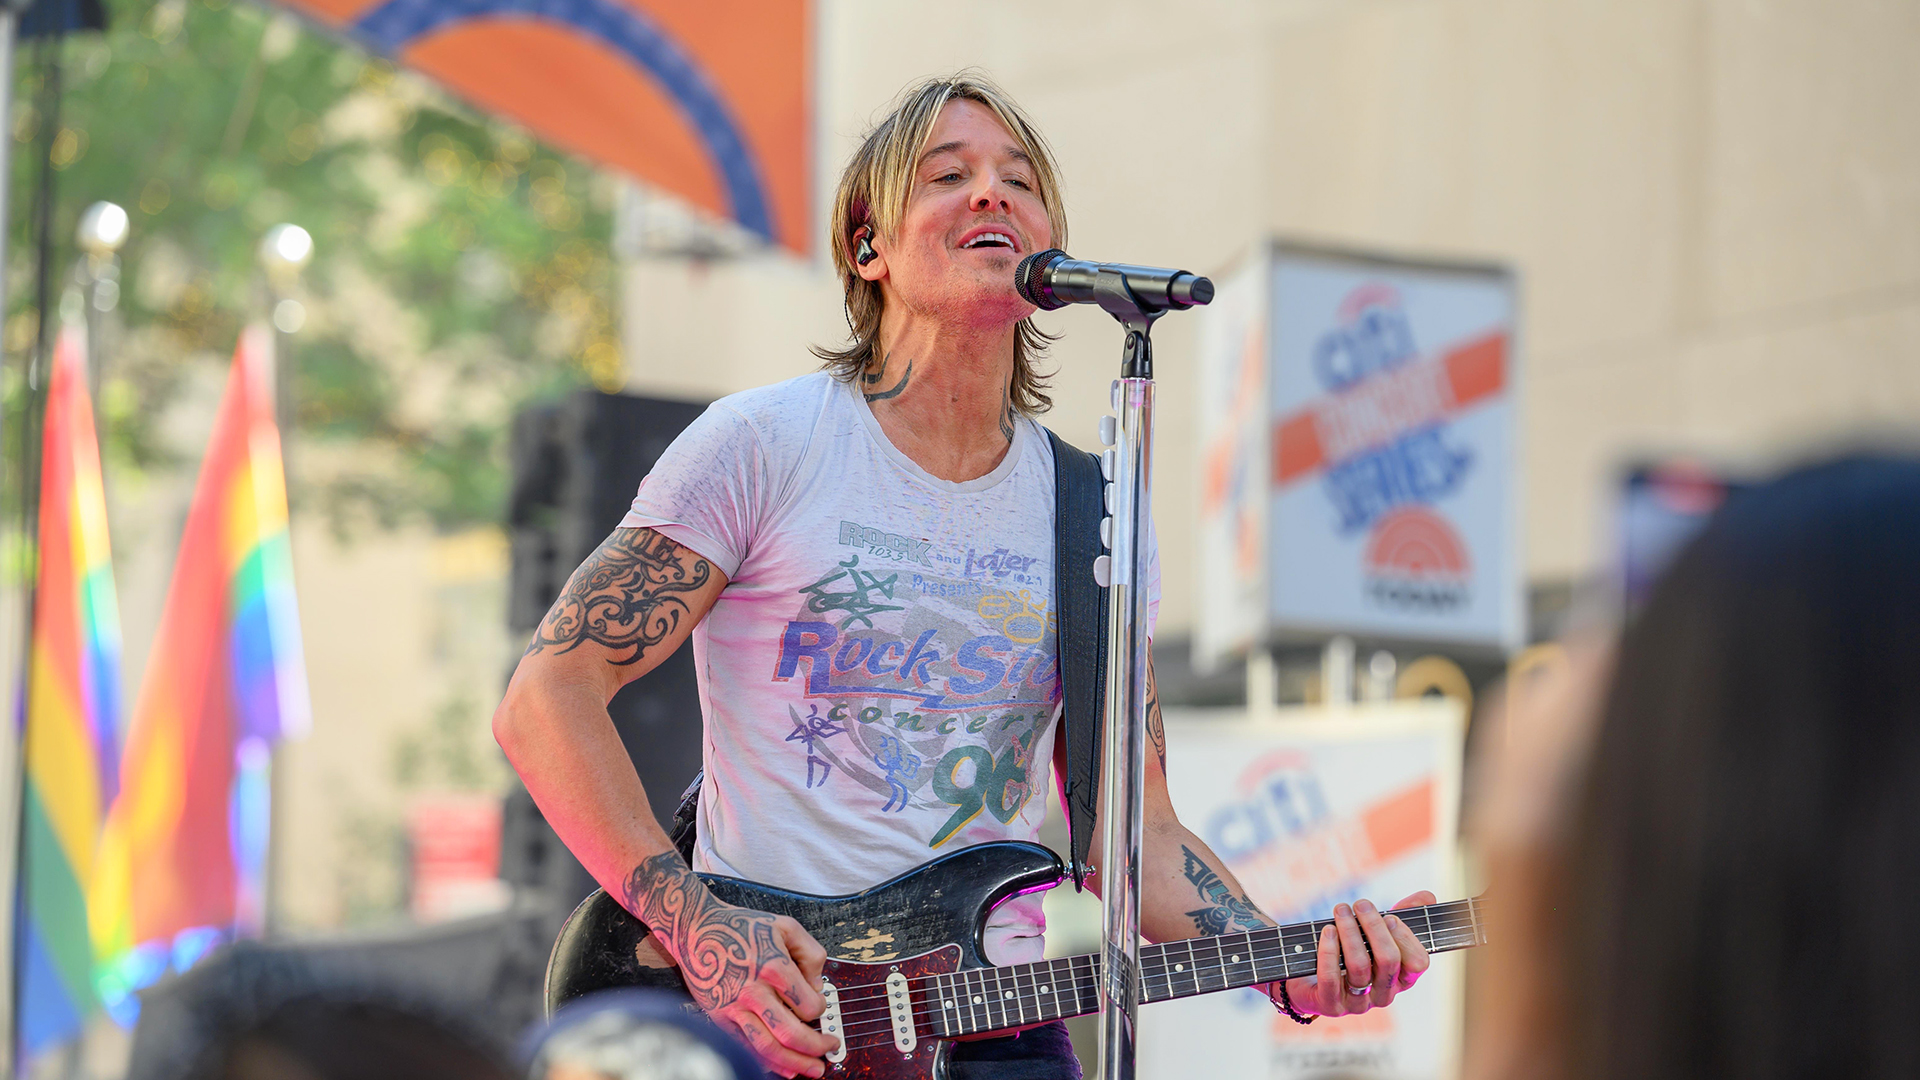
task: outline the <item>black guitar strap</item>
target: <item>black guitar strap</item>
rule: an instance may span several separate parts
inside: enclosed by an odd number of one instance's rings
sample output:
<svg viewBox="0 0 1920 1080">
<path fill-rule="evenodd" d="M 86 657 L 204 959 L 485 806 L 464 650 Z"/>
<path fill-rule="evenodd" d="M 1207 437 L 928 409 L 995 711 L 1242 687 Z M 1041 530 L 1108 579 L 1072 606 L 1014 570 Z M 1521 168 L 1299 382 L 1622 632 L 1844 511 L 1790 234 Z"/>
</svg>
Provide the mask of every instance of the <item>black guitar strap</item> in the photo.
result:
<svg viewBox="0 0 1920 1080">
<path fill-rule="evenodd" d="M 1105 507 L 1104 481 L 1098 457 L 1073 446 L 1048 429 L 1056 467 L 1055 580 L 1059 665 L 1064 702 L 1063 720 L 1067 765 L 1063 795 L 1069 818 L 1070 842 L 1069 860 L 1076 889 L 1084 888 L 1097 808 L 1107 661 L 1106 649 L 1109 591 L 1092 576 L 1094 559 L 1107 553 L 1099 534 Z"/>
</svg>

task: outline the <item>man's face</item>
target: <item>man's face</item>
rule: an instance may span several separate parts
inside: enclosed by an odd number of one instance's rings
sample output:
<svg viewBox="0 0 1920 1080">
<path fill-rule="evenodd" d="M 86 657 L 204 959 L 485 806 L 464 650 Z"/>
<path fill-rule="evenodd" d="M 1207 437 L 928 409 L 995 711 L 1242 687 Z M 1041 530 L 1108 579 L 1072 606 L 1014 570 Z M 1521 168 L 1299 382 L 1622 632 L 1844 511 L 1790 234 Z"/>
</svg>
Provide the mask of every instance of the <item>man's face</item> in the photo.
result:
<svg viewBox="0 0 1920 1080">
<path fill-rule="evenodd" d="M 897 303 L 910 312 L 930 313 L 971 323 L 1016 321 L 1034 310 L 1013 291 L 1013 270 L 1022 257 L 1051 246 L 1051 227 L 1037 188 L 1031 161 L 996 115 L 980 103 L 964 100 L 945 104 L 915 169 L 911 193 L 896 237 L 874 239 L 882 258 L 862 268 L 862 276 L 881 280 L 889 308 Z"/>
</svg>

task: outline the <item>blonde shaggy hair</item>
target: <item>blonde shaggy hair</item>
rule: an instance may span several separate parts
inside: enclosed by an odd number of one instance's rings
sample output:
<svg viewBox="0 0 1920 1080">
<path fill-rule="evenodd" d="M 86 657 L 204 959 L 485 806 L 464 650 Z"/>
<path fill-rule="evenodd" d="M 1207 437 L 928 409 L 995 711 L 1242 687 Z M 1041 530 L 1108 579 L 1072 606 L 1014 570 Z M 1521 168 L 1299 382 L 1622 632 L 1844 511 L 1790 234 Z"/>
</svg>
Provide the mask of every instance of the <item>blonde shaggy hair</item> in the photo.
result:
<svg viewBox="0 0 1920 1080">
<path fill-rule="evenodd" d="M 853 257 L 855 231 L 865 224 L 879 237 L 896 237 L 912 190 L 917 162 L 945 104 L 957 100 L 973 101 L 994 112 L 1030 160 L 1036 190 L 1047 213 L 1055 248 L 1066 245 L 1067 225 L 1055 160 L 1043 136 L 1006 92 L 976 71 L 963 71 L 948 77 L 928 79 L 905 90 L 892 110 L 869 131 L 841 174 L 828 224 L 828 244 L 844 289 L 850 341 L 839 349 L 815 346 L 813 351 L 835 377 L 851 382 L 864 372 L 877 353 L 884 300 L 879 284 L 860 278 Z M 1017 323 L 1010 405 L 1027 416 L 1046 410 L 1052 404 L 1035 365 L 1053 338 L 1037 329 L 1029 316 Z"/>
</svg>

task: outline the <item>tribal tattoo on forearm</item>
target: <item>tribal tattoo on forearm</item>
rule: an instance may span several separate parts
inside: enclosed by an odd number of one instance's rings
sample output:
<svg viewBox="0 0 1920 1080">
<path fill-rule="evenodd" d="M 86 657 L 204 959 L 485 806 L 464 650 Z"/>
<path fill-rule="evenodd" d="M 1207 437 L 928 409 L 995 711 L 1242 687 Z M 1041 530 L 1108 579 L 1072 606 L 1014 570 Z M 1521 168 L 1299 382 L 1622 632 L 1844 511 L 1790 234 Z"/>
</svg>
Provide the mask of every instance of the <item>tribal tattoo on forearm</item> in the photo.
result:
<svg viewBox="0 0 1920 1080">
<path fill-rule="evenodd" d="M 1190 848 L 1183 845 L 1184 875 L 1193 884 L 1204 903 L 1202 907 L 1186 912 L 1203 935 L 1220 936 L 1232 929 L 1253 930 L 1271 925 L 1244 896 L 1236 896 L 1216 871 Z"/>
<path fill-rule="evenodd" d="M 766 965 L 786 957 L 773 936 L 773 915 L 722 903 L 693 875 L 677 852 L 669 851 L 640 863 L 629 875 L 622 888 L 625 904 L 659 939 L 670 944 L 689 992 L 704 1009 L 713 1009 L 733 1001 Z"/>
<path fill-rule="evenodd" d="M 621 666 L 637 663 L 649 649 L 670 637 L 690 610 L 684 597 L 704 587 L 712 577 L 713 567 L 704 559 L 648 529 L 617 528 L 574 573 L 536 631 L 526 654 L 531 655 L 552 648 L 562 654 L 590 641 L 617 652 L 631 650 L 631 654 L 608 661 Z"/>
<path fill-rule="evenodd" d="M 1158 696 L 1157 680 L 1154 678 L 1151 655 L 1148 660 L 1150 690 L 1146 705 L 1146 724 L 1148 736 L 1154 748 L 1162 773 L 1166 772 L 1166 734 Z"/>
</svg>

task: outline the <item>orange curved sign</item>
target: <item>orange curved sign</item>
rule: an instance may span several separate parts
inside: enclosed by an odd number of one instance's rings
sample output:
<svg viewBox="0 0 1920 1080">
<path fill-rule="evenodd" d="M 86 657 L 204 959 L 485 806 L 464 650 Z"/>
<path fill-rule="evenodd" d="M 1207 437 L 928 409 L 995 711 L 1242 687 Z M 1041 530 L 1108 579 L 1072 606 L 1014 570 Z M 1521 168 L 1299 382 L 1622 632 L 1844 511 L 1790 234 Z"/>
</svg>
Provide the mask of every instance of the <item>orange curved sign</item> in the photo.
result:
<svg viewBox="0 0 1920 1080">
<path fill-rule="evenodd" d="M 483 110 L 518 121 L 556 145 L 626 173 L 797 253 L 809 250 L 812 12 L 809 0 L 703 0 L 698 5 L 655 0 L 281 0 L 286 4 L 435 79 Z"/>
</svg>

